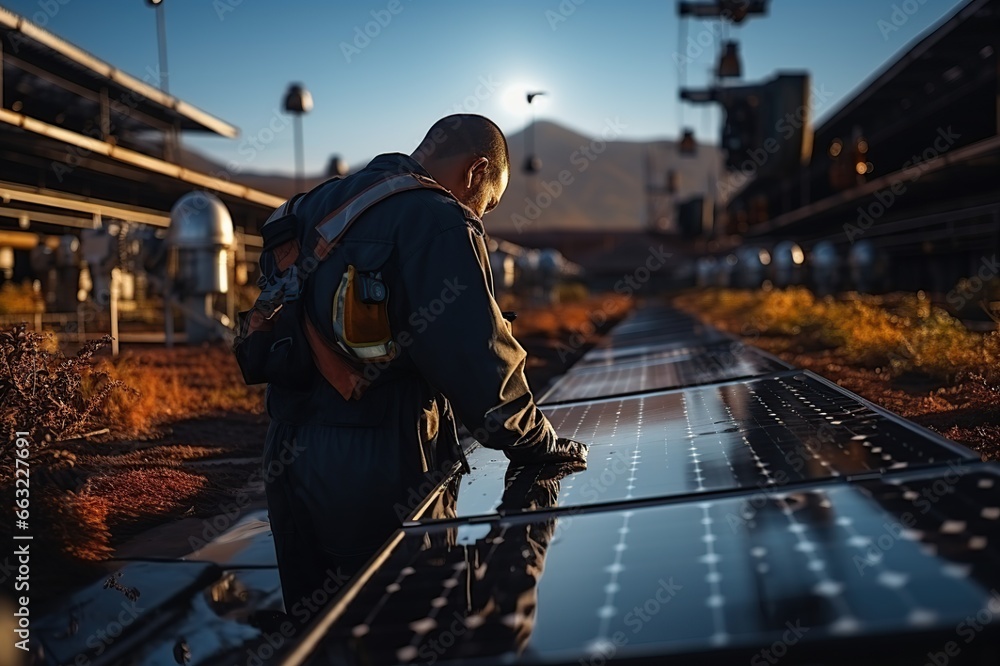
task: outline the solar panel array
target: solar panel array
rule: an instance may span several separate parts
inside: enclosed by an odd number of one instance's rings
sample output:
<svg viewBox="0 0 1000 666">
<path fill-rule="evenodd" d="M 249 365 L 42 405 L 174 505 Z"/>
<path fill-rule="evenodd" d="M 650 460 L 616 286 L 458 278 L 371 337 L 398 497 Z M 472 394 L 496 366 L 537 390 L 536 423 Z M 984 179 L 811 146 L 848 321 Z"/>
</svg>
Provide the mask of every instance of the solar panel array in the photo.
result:
<svg viewBox="0 0 1000 666">
<path fill-rule="evenodd" d="M 446 479 L 342 600 L 312 638 L 305 663 L 491 663 L 600 664 L 611 659 L 680 663 L 897 663 L 922 664 L 954 642 L 963 659 L 987 659 L 1000 634 L 1000 472 L 968 451 L 874 406 L 811 373 L 796 371 L 668 308 L 642 310 L 624 321 L 546 394 L 543 409 L 560 435 L 590 443 L 588 469 L 576 472 L 552 466 L 509 466 L 502 453 L 478 447 L 469 454 L 471 473 Z"/>
<path fill-rule="evenodd" d="M 708 346 L 680 347 L 665 355 L 661 352 L 640 354 L 634 357 L 625 357 L 616 361 L 589 365 L 571 371 L 557 380 L 553 386 L 538 400 L 539 404 L 549 404 L 612 396 L 644 393 L 649 391 L 713 383 L 733 379 L 773 374 L 788 370 L 789 366 L 752 348 L 733 342 L 724 342 Z"/>
</svg>

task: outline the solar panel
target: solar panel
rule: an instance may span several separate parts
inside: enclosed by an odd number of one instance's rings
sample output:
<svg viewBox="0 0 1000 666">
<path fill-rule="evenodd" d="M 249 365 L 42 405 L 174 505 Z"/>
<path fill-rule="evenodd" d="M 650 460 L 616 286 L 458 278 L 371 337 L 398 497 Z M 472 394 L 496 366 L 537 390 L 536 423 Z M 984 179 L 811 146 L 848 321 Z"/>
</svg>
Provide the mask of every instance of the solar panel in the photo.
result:
<svg viewBox="0 0 1000 666">
<path fill-rule="evenodd" d="M 717 343 L 731 339 L 716 329 L 712 328 L 685 314 L 672 310 L 658 309 L 651 313 L 640 311 L 615 326 L 594 348 L 584 355 L 584 361 L 590 361 L 631 356 L 674 348 Z"/>
<path fill-rule="evenodd" d="M 588 469 L 571 477 L 562 486 L 558 500 L 562 507 L 750 488 L 768 488 L 803 481 L 966 459 L 972 454 L 890 415 L 876 411 L 838 388 L 808 373 L 803 374 L 543 408 L 559 435 L 590 444 Z M 458 517 L 491 514 L 500 505 L 508 463 L 502 452 L 478 447 L 468 455 L 471 473 L 462 479 L 457 503 Z"/>
<path fill-rule="evenodd" d="M 726 335 L 716 329 L 706 326 L 699 325 L 692 327 L 683 327 L 672 329 L 659 327 L 648 330 L 639 330 L 631 332 L 623 332 L 613 331 L 605 340 L 598 344 L 598 347 L 612 347 L 616 348 L 646 344 L 654 345 L 659 344 L 663 345 L 681 343 L 708 343 L 729 339 Z"/>
<path fill-rule="evenodd" d="M 612 331 L 613 335 L 626 333 L 643 332 L 666 329 L 679 331 L 685 329 L 690 330 L 705 326 L 699 320 L 679 311 L 670 309 L 663 309 L 653 310 L 648 309 L 637 311 L 617 324 Z"/>
<path fill-rule="evenodd" d="M 561 377 L 537 402 L 544 404 L 599 398 L 656 390 L 684 387 L 776 373 L 791 369 L 788 365 L 735 341 L 707 347 L 684 348 L 665 355 L 647 354 L 634 359 L 627 358 L 586 365 Z"/>
<path fill-rule="evenodd" d="M 323 635 L 307 664 L 424 662 L 580 664 L 634 658 L 673 663 L 774 663 L 787 654 L 786 663 L 923 663 L 951 642 L 967 657 L 992 655 L 1000 626 L 1000 570 L 996 566 L 1000 524 L 997 467 L 973 463 L 857 483 L 840 482 L 680 503 L 596 511 L 546 513 L 457 526 L 424 525 L 407 528 L 387 554 L 338 609 L 333 627 Z"/>
</svg>

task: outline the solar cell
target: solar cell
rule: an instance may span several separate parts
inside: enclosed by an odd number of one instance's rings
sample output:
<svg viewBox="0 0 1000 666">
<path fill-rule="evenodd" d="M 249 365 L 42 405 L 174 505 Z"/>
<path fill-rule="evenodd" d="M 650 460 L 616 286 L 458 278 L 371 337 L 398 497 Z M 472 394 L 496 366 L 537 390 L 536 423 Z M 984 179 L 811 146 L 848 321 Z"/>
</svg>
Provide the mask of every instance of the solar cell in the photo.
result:
<svg viewBox="0 0 1000 666">
<path fill-rule="evenodd" d="M 562 486 L 558 502 L 563 507 L 749 488 L 779 487 L 791 483 L 967 459 L 971 453 L 873 408 L 813 375 L 802 374 L 543 408 L 559 435 L 590 444 L 588 470 L 573 475 Z M 457 508 L 459 517 L 494 513 L 499 504 L 508 463 L 503 453 L 479 447 L 468 454 L 471 473 L 462 479 Z"/>
<path fill-rule="evenodd" d="M 587 365 L 562 376 L 539 400 L 540 405 L 699 385 L 781 372 L 791 368 L 779 360 L 736 342 L 729 342 L 707 347 L 684 348 L 665 355 L 648 354 L 635 358 L 626 358 Z"/>
<path fill-rule="evenodd" d="M 966 657 L 982 658 L 995 648 L 1000 622 L 1000 570 L 995 566 L 1000 533 L 997 468 L 977 462 L 871 480 L 764 490 L 676 504 L 577 512 L 558 511 L 456 526 L 424 525 L 406 528 L 387 556 L 336 610 L 334 621 L 307 664 L 440 662 L 581 664 L 633 658 L 672 663 L 772 663 L 784 656 L 786 663 L 918 664 L 953 641 Z M 547 478 L 531 496 L 541 503 L 558 495 L 559 479 Z"/>
</svg>

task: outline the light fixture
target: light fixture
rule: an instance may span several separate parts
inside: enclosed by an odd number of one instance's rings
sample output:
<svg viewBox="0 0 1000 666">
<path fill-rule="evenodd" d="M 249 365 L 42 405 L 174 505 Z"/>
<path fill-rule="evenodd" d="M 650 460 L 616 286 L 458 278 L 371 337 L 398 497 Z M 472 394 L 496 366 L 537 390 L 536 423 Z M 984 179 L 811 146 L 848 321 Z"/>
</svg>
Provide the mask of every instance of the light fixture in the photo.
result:
<svg viewBox="0 0 1000 666">
<path fill-rule="evenodd" d="M 311 94 L 302 84 L 294 83 L 289 86 L 284 99 L 284 110 L 287 112 L 300 114 L 307 113 L 313 109 L 313 102 Z"/>
<path fill-rule="evenodd" d="M 541 159 L 535 153 L 534 136 L 535 118 L 532 103 L 536 97 L 547 94 L 543 91 L 526 92 L 526 99 L 531 111 L 531 119 L 525 133 L 525 152 L 526 156 L 523 168 L 524 173 L 531 175 L 539 173 L 542 165 Z"/>
<path fill-rule="evenodd" d="M 695 139 L 693 130 L 689 128 L 683 130 L 682 136 L 679 145 L 679 151 L 681 155 L 691 156 L 696 154 L 697 144 Z"/>
<path fill-rule="evenodd" d="M 718 78 L 739 78 L 742 74 L 742 69 L 738 51 L 738 43 L 734 41 L 727 41 L 723 43 L 723 50 L 720 56 L 717 68 L 717 74 Z"/>
</svg>

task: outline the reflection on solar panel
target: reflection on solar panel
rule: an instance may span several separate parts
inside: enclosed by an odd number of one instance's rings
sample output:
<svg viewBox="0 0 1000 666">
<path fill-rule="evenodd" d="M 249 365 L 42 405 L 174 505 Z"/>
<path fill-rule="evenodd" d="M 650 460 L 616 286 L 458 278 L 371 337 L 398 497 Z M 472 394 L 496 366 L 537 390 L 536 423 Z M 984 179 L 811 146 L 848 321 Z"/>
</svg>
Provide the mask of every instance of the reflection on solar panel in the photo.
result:
<svg viewBox="0 0 1000 666">
<path fill-rule="evenodd" d="M 570 476 L 563 485 L 558 499 L 560 506 L 583 506 L 601 503 L 750 488 L 765 488 L 814 479 L 820 479 L 969 458 L 965 451 L 875 411 L 831 385 L 805 373 L 790 377 L 781 377 L 655 394 L 543 408 L 558 434 L 590 444 L 588 469 Z M 472 472 L 462 480 L 458 498 L 458 516 L 493 514 L 500 502 L 507 462 L 503 453 L 479 447 L 468 456 Z"/>
<path fill-rule="evenodd" d="M 600 511 L 568 516 L 550 513 L 454 527 L 428 525 L 407 528 L 384 562 L 359 589 L 307 663 L 408 663 L 480 658 L 486 663 L 503 663 L 518 656 L 523 662 L 554 664 L 602 663 L 606 658 L 670 657 L 669 663 L 766 663 L 787 653 L 789 663 L 919 663 L 951 641 L 984 637 L 962 643 L 963 657 L 990 655 L 997 637 L 1000 581 L 996 550 L 1000 537 L 997 467 L 972 464 L 850 484 L 845 482 L 670 505 Z M 555 496 L 549 479 L 535 497 Z"/>
<path fill-rule="evenodd" d="M 584 363 L 629 357 L 675 349 L 723 342 L 729 340 L 728 336 L 713 328 L 706 326 L 689 316 L 680 312 L 656 309 L 652 311 L 641 311 L 615 327 L 609 335 L 583 357 Z"/>
<path fill-rule="evenodd" d="M 659 356 L 652 354 L 590 364 L 561 377 L 538 402 L 544 404 L 589 399 L 720 382 L 738 378 L 777 373 L 789 369 L 788 365 L 735 342 L 731 342 L 707 347 L 682 348 Z"/>
</svg>

